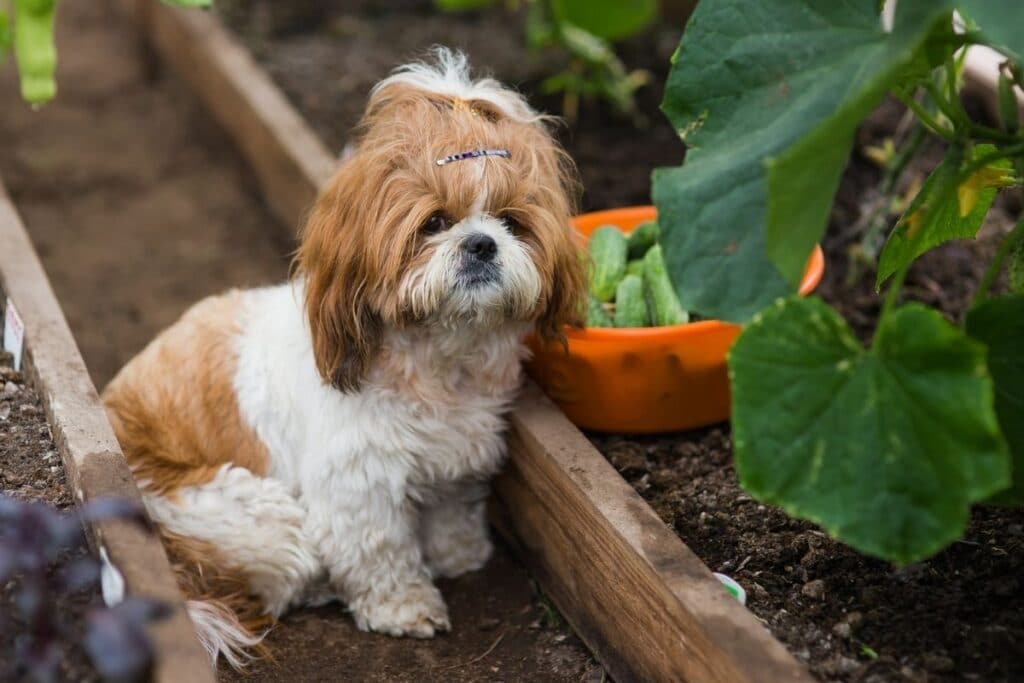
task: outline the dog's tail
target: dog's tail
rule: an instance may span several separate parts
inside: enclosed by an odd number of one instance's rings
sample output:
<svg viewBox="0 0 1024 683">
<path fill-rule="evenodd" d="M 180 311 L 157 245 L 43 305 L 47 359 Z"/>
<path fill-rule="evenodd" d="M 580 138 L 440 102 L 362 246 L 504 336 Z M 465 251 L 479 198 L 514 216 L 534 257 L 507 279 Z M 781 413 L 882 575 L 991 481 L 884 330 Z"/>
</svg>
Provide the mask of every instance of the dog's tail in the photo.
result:
<svg viewBox="0 0 1024 683">
<path fill-rule="evenodd" d="M 234 612 L 221 601 L 213 600 L 187 600 L 186 605 L 187 613 L 192 621 L 201 644 L 210 656 L 214 664 L 221 655 L 233 669 L 242 670 L 256 655 L 255 650 L 267 648 L 262 642 L 263 636 L 258 636 L 245 626 Z"/>
<path fill-rule="evenodd" d="M 161 528 L 160 535 L 167 551 L 180 588 L 186 596 L 186 610 L 193 623 L 200 641 L 215 665 L 221 655 L 232 668 L 241 670 L 254 659 L 265 658 L 272 659 L 269 649 L 262 641 L 274 619 L 263 610 L 259 599 L 250 593 L 248 583 L 239 573 L 226 570 L 224 563 L 218 562 L 216 549 L 210 544 L 173 533 Z"/>
</svg>

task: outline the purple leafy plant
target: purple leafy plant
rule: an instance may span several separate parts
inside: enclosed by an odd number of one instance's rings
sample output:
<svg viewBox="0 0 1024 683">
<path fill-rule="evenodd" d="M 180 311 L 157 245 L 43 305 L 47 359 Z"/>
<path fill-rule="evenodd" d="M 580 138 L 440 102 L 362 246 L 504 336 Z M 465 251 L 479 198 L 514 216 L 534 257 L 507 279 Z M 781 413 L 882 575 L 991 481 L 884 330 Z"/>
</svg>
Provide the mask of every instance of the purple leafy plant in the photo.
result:
<svg viewBox="0 0 1024 683">
<path fill-rule="evenodd" d="M 42 502 L 22 502 L 0 494 L 0 586 L 13 582 L 14 617 L 20 621 L 13 672 L 14 678 L 19 681 L 27 677 L 39 683 L 56 683 L 60 677 L 61 662 L 69 650 L 83 648 L 102 679 L 114 683 L 131 683 L 148 680 L 152 669 L 153 651 L 144 629 L 147 622 L 167 615 L 170 609 L 165 604 L 141 598 L 128 598 L 113 607 L 92 607 L 85 616 L 84 636 L 80 637 L 58 605 L 58 598 L 98 588 L 101 569 L 100 561 L 91 556 L 76 559 L 57 572 L 53 568 L 66 555 L 82 548 L 86 543 L 82 523 L 113 519 L 129 521 L 149 530 L 149 522 L 142 508 L 134 503 L 111 499 L 98 500 L 79 507 L 76 514 L 63 513 Z"/>
</svg>

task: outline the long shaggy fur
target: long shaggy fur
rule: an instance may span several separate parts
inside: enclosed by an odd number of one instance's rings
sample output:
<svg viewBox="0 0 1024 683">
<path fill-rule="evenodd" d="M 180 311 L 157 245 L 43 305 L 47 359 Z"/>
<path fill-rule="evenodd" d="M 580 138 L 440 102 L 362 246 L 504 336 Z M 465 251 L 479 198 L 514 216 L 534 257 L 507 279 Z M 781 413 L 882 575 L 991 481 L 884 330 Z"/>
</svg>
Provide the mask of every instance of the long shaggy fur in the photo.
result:
<svg viewBox="0 0 1024 683">
<path fill-rule="evenodd" d="M 483 509 L 489 480 L 503 462 L 505 415 L 520 385 L 525 333 L 554 338 L 580 317 L 585 278 L 569 222 L 577 189 L 573 166 L 550 135 L 547 118 L 532 111 L 521 96 L 490 79 L 472 80 L 464 55 L 439 49 L 431 62 L 403 66 L 373 90 L 352 151 L 320 195 L 303 229 L 292 281 L 273 287 L 233 292 L 201 301 L 127 364 L 104 391 L 104 401 L 153 519 L 160 527 L 201 638 L 210 653 L 236 667 L 264 653 L 259 635 L 291 606 L 345 601 L 359 628 L 399 636 L 429 637 L 450 627 L 446 604 L 431 580 L 479 569 L 492 553 Z M 509 158 L 484 157 L 437 166 L 437 158 L 478 148 L 509 149 Z"/>
</svg>

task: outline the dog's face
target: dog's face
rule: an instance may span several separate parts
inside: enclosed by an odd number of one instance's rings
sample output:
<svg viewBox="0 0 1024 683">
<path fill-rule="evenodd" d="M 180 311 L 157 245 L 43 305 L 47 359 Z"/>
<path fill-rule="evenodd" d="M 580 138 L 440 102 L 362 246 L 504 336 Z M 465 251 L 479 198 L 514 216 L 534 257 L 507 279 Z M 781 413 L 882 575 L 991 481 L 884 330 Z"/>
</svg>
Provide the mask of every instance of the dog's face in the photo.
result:
<svg viewBox="0 0 1024 683">
<path fill-rule="evenodd" d="M 571 163 L 549 134 L 543 119 L 530 110 L 520 96 L 489 80 L 469 82 L 462 56 L 441 53 L 439 66 L 414 65 L 399 71 L 376 88 L 360 125 L 357 149 L 324 190 L 306 226 L 297 259 L 299 270 L 306 279 L 306 304 L 318 367 L 325 379 L 344 391 L 356 388 L 368 368 L 386 326 L 437 325 L 458 333 L 470 326 L 499 326 L 509 322 L 530 322 L 544 338 L 557 338 L 564 324 L 577 322 L 586 280 L 568 222 L 576 186 Z M 483 156 L 437 164 L 444 157 L 481 149 L 507 150 L 508 156 Z"/>
</svg>

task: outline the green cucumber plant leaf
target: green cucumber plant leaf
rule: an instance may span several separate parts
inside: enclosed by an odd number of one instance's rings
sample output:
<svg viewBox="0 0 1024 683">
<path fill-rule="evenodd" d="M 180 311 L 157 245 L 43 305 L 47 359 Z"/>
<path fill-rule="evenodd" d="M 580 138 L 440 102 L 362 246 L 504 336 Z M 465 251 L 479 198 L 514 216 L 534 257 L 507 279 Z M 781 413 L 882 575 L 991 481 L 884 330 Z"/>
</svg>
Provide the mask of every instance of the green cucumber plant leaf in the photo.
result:
<svg viewBox="0 0 1024 683">
<path fill-rule="evenodd" d="M 1024 57 L 1024 2 L 996 2 L 992 0 L 960 0 L 955 4 L 974 23 L 981 27 L 981 32 L 989 44 L 1006 54 L 1012 55 L 1019 60 Z"/>
<path fill-rule="evenodd" d="M 885 33 L 870 2 L 827 2 L 823 0 L 768 0 L 752 3 L 735 0 L 703 0 L 692 15 L 674 59 L 661 108 L 689 147 L 684 166 L 654 171 L 652 194 L 659 211 L 669 268 L 684 308 L 724 319 L 743 321 L 772 301 L 795 290 L 807 258 L 824 229 L 828 210 L 849 150 L 854 127 L 891 86 L 911 73 L 926 72 L 928 64 L 922 49 L 950 11 L 936 0 L 901 0 L 897 6 L 897 29 Z"/>
<path fill-rule="evenodd" d="M 985 177 L 999 171 L 1010 172 L 1010 163 L 1004 159 L 978 170 L 966 179 L 960 178 L 965 164 L 975 161 L 995 151 L 994 145 L 975 145 L 966 161 L 958 146 L 950 147 L 943 161 L 930 175 L 890 235 L 880 255 L 876 283 L 878 288 L 893 274 L 905 268 L 918 257 L 932 248 L 950 240 L 972 238 L 977 234 L 996 195 L 996 185 L 986 184 Z M 962 199 L 962 194 L 972 194 L 970 199 Z"/>
<path fill-rule="evenodd" d="M 1010 484 L 1007 448 L 999 429 L 985 362 L 985 347 L 930 309 L 915 303 L 901 307 L 882 320 L 871 348 L 865 351 L 842 318 L 831 308 L 816 298 L 780 300 L 750 322 L 728 355 L 733 394 L 733 425 L 736 465 L 742 486 L 762 501 L 779 504 L 790 514 L 811 519 L 861 552 L 906 564 L 926 557 L 963 535 L 971 503 L 982 501 Z"/>
<path fill-rule="evenodd" d="M 999 502 L 1019 504 L 1024 502 L 1024 294 L 1015 294 L 985 301 L 971 311 L 966 322 L 966 331 L 972 337 L 985 344 L 988 348 L 987 365 L 995 386 L 995 407 L 1002 430 L 1012 455 L 1013 469 L 1013 485 L 1011 489 L 998 495 L 995 500 Z"/>
</svg>

